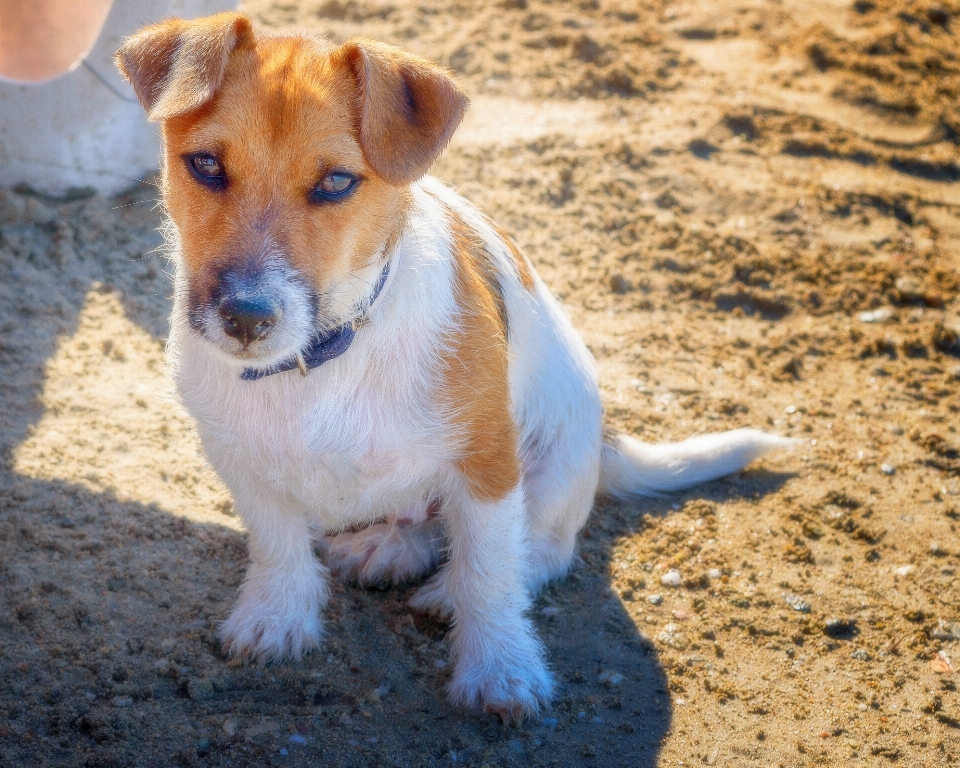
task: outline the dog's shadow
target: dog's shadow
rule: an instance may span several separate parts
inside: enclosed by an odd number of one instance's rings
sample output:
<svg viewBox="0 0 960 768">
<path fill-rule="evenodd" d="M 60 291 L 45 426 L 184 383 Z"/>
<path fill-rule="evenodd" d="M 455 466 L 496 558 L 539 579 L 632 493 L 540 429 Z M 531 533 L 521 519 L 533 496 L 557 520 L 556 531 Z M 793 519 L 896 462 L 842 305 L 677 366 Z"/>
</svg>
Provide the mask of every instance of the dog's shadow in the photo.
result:
<svg viewBox="0 0 960 768">
<path fill-rule="evenodd" d="M 14 452 L 43 414 L 39 401 L 46 365 L 62 335 L 73 335 L 86 293 L 99 282 L 117 290 L 128 316 L 158 339 L 165 333 L 170 291 L 161 257 L 140 258 L 158 243 L 152 188 L 146 187 L 121 198 L 60 203 L 0 192 L 0 307 L 2 406 L 0 501 L 0 765 L 273 765 L 294 757 L 299 764 L 374 765 L 467 765 L 654 766 L 671 722 L 671 699 L 656 650 L 610 587 L 610 560 L 618 538 L 639 532 L 639 513 L 668 514 L 672 500 L 655 500 L 639 505 L 598 507 L 587 526 L 583 565 L 538 597 L 533 614 L 560 686 L 553 708 L 537 720 L 506 730 L 493 717 L 454 709 L 443 698 L 448 677 L 446 627 L 412 613 L 405 604 L 415 587 L 373 591 L 335 584 L 324 647 L 303 659 L 262 667 L 232 663 L 221 654 L 214 630 L 231 606 L 248 561 L 244 536 L 228 528 L 177 518 L 158 505 L 123 500 L 111 492 L 95 493 L 78 482 L 33 479 L 14 472 Z"/>
</svg>

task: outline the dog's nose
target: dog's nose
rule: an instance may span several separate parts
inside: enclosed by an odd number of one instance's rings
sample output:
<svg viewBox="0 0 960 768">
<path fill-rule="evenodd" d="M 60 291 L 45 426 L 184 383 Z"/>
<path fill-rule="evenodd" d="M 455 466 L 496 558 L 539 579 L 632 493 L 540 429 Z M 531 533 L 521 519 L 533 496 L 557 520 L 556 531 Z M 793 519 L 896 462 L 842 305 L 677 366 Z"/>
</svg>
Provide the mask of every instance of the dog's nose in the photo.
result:
<svg viewBox="0 0 960 768">
<path fill-rule="evenodd" d="M 218 310 L 224 332 L 242 343 L 244 347 L 255 341 L 266 338 L 279 321 L 282 313 L 278 304 L 266 298 L 260 297 L 247 297 L 243 298 L 227 298 L 221 302 Z"/>
</svg>

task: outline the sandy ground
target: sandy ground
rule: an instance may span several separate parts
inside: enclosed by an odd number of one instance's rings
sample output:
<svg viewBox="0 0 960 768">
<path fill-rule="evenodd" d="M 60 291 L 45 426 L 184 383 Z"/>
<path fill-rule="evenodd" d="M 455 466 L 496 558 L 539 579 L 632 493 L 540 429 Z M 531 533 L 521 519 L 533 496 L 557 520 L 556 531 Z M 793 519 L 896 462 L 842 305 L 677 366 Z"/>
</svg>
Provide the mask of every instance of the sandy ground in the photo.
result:
<svg viewBox="0 0 960 768">
<path fill-rule="evenodd" d="M 119 198 L 42 199 L 25 191 L 0 193 L 0 766 L 104 766 L 527 766 L 947 766 L 960 761 L 960 588 L 960 434 L 960 276 L 960 4 L 955 0 L 734 0 L 684 3 L 589 0 L 418 1 L 251 0 L 243 5 L 264 27 L 380 37 L 456 68 L 474 99 L 470 116 L 435 172 L 480 204 L 516 237 L 579 326 L 597 359 L 610 423 L 653 441 L 752 424 L 797 437 L 802 446 L 690 493 L 631 505 L 599 504 L 583 536 L 581 566 L 538 598 L 534 613 L 562 688 L 550 713 L 515 730 L 445 704 L 445 627 L 411 614 L 404 604 L 413 587 L 376 592 L 339 584 L 329 613 L 330 636 L 323 650 L 302 661 L 260 668 L 225 661 L 213 634 L 229 610 L 246 564 L 246 541 L 227 495 L 201 456 L 190 420 L 171 396 L 162 356 L 170 289 L 153 186 L 141 185 Z M 675 568 L 682 586 L 661 582 Z"/>
</svg>

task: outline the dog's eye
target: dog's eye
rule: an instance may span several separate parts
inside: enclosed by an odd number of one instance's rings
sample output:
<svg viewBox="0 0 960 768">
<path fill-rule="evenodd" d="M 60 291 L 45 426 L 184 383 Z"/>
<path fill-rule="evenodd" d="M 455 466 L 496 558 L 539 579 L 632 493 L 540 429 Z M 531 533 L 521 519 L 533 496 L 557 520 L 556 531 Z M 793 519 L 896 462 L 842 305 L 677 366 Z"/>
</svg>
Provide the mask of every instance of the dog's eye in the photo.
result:
<svg viewBox="0 0 960 768">
<path fill-rule="evenodd" d="M 333 171 L 324 176 L 310 194 L 310 199 L 314 202 L 333 202 L 344 198 L 351 193 L 359 181 L 358 177 L 346 172 L 338 171 Z"/>
<path fill-rule="evenodd" d="M 216 189 L 221 189 L 225 186 L 226 178 L 222 163 L 214 156 L 206 154 L 196 154 L 186 158 L 188 166 L 195 178 L 202 183 Z"/>
</svg>

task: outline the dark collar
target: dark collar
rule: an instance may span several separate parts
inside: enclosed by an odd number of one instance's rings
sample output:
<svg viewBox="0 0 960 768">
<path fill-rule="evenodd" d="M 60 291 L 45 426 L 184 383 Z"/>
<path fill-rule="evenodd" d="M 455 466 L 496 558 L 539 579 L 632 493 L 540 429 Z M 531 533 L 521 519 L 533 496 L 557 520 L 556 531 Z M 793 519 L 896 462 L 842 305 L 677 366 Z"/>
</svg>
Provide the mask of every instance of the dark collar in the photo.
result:
<svg viewBox="0 0 960 768">
<path fill-rule="evenodd" d="M 254 381 L 278 373 L 296 369 L 305 377 L 310 370 L 344 354 L 352 344 L 357 330 L 369 322 L 369 312 L 385 287 L 392 272 L 394 259 L 390 259 L 384 268 L 369 300 L 368 309 L 347 323 L 315 337 L 311 341 L 300 353 L 265 369 L 245 368 L 240 376 L 243 381 Z"/>
</svg>

